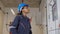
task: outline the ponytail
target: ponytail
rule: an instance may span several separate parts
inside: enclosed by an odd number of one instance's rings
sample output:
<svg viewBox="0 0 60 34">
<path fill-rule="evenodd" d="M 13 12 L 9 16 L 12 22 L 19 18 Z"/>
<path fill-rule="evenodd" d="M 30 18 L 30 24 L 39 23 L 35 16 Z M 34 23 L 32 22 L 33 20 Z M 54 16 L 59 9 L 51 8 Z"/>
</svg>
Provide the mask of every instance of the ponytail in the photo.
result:
<svg viewBox="0 0 60 34">
<path fill-rule="evenodd" d="M 21 10 L 18 14 L 17 12 L 17 15 L 22 15 L 22 11 Z M 25 5 L 24 7 L 21 9 L 24 9 Z"/>
</svg>

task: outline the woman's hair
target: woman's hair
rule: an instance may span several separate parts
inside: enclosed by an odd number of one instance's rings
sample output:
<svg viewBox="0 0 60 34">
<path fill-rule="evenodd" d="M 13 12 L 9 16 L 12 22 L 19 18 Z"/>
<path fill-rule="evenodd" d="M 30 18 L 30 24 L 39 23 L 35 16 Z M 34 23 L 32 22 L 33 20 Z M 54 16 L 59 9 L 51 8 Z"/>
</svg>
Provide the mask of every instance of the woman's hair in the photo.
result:
<svg viewBox="0 0 60 34">
<path fill-rule="evenodd" d="M 21 12 L 17 13 L 17 15 L 22 15 L 22 10 Z"/>
<path fill-rule="evenodd" d="M 17 15 L 22 15 L 22 11 L 21 10 L 18 14 L 17 12 Z M 21 9 L 24 9 L 25 5 L 24 7 Z"/>
</svg>

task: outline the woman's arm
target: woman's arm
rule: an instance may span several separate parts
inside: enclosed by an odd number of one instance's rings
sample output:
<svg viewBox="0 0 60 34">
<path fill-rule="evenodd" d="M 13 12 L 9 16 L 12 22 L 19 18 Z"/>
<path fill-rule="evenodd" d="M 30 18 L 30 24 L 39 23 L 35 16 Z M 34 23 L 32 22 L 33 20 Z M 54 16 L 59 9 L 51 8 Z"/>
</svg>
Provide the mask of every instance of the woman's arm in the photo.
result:
<svg viewBox="0 0 60 34">
<path fill-rule="evenodd" d="M 10 34 L 17 34 L 17 32 L 16 28 L 19 22 L 19 16 L 16 16 L 13 22 L 10 27 Z"/>
</svg>

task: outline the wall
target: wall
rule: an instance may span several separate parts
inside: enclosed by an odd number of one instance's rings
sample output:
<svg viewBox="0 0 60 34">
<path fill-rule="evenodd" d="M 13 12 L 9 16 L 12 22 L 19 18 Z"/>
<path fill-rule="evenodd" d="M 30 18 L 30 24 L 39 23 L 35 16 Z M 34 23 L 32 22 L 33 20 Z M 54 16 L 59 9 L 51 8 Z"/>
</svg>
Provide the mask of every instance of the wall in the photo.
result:
<svg viewBox="0 0 60 34">
<path fill-rule="evenodd" d="M 41 5 L 40 3 L 40 7 L 41 17 L 41 21 L 42 25 L 41 25 L 43 32 L 43 34 L 47 34 L 47 29 L 46 24 L 47 26 L 47 19 L 46 21 L 47 17 L 46 13 L 47 9 L 46 11 L 47 7 L 46 4 L 46 0 L 42 0 Z"/>
<path fill-rule="evenodd" d="M 1 9 L 0 12 L 0 34 L 2 34 L 3 27 L 4 15 L 3 11 Z M 3 5 L 0 0 L 0 7 L 3 7 Z"/>
<path fill-rule="evenodd" d="M 60 33 L 60 26 L 59 28 L 60 21 L 59 23 L 60 19 L 60 3 L 59 5 L 60 1 L 60 0 L 56 0 L 57 4 L 57 9 L 58 17 L 57 15 L 58 19 L 54 21 L 51 19 L 53 19 L 52 16 L 53 18 L 52 11 L 52 6 L 50 6 L 54 4 L 52 0 L 52 3 L 51 0 L 47 0 L 47 11 L 48 23 L 48 34 L 60 34 L 59 31 Z"/>
<path fill-rule="evenodd" d="M 58 23 L 56 24 L 56 28 L 59 28 L 58 31 L 58 33 L 56 34 L 60 34 L 60 26 L 59 27 L 60 23 L 60 3 L 59 5 L 60 1 L 60 0 L 57 0 L 57 5 L 58 17 Z"/>
<path fill-rule="evenodd" d="M 3 20 L 4 16 L 4 15 L 0 9 L 0 34 L 2 34 L 3 27 L 3 23 L 4 19 Z"/>
<path fill-rule="evenodd" d="M 42 27 L 43 26 L 37 25 L 36 19 L 37 21 L 36 17 L 37 19 L 36 15 L 37 17 L 37 13 L 39 13 L 39 8 L 31 8 L 31 10 L 30 8 L 31 12 L 29 16 L 32 17 L 32 23 L 31 21 L 32 30 L 33 34 L 43 34 Z"/>
</svg>

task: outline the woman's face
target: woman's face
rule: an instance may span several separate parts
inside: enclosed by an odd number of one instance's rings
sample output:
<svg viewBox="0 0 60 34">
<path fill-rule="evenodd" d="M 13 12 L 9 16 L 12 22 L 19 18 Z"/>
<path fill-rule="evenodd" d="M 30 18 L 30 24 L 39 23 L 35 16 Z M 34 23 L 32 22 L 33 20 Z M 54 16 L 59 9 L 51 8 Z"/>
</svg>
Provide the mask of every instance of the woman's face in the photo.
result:
<svg viewBox="0 0 60 34">
<path fill-rule="evenodd" d="M 22 12 L 27 13 L 29 13 L 30 10 L 28 6 L 25 6 L 22 10 Z"/>
</svg>

